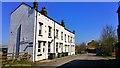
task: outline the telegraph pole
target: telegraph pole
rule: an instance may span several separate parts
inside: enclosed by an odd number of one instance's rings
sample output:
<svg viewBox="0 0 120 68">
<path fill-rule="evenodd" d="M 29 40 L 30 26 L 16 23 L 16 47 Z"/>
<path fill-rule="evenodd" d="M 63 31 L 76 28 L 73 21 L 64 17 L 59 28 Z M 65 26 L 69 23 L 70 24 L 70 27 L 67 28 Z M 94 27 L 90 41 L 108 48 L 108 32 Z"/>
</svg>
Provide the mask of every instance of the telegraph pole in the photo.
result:
<svg viewBox="0 0 120 68">
<path fill-rule="evenodd" d="M 117 11 L 118 15 L 118 27 L 117 31 L 118 39 L 118 43 L 116 45 L 116 58 L 119 62 L 120 60 L 120 6 L 119 6 Z"/>
</svg>

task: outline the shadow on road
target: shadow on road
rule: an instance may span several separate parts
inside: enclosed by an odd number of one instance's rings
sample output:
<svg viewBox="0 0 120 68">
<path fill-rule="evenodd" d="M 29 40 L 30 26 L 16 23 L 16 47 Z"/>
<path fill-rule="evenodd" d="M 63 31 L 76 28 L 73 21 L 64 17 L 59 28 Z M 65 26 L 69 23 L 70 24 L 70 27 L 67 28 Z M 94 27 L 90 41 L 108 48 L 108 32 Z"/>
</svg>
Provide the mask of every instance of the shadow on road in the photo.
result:
<svg viewBox="0 0 120 68">
<path fill-rule="evenodd" d="M 120 68 L 120 63 L 118 61 L 114 60 L 75 60 L 71 61 L 56 68 Z"/>
</svg>

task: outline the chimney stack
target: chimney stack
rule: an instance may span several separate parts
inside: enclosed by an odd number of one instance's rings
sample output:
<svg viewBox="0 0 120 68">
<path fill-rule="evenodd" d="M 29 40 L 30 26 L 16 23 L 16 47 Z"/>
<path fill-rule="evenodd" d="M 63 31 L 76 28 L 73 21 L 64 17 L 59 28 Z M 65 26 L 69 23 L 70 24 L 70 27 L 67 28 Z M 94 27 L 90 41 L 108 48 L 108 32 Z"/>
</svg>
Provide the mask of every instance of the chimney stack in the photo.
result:
<svg viewBox="0 0 120 68">
<path fill-rule="evenodd" d="M 64 20 L 62 20 L 61 24 L 64 28 L 65 26 Z"/>
<path fill-rule="evenodd" d="M 73 34 L 75 34 L 75 30 L 73 30 Z"/>
<path fill-rule="evenodd" d="M 38 10 L 38 2 L 36 0 L 33 4 L 34 9 Z"/>
<path fill-rule="evenodd" d="M 43 7 L 41 11 L 41 14 L 45 15 L 46 17 L 47 15 L 47 11 L 45 7 Z"/>
</svg>

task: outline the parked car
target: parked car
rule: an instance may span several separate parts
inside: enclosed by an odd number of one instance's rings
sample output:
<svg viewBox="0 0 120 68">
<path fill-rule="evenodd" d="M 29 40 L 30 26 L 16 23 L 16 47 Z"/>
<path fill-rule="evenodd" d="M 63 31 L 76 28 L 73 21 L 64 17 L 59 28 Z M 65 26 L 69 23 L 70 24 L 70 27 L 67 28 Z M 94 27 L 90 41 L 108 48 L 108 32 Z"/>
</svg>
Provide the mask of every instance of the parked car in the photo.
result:
<svg viewBox="0 0 120 68">
<path fill-rule="evenodd" d="M 116 56 L 116 52 L 112 52 L 112 56 Z"/>
<path fill-rule="evenodd" d="M 96 51 L 96 56 L 102 56 L 103 54 L 103 52 L 101 51 Z"/>
</svg>

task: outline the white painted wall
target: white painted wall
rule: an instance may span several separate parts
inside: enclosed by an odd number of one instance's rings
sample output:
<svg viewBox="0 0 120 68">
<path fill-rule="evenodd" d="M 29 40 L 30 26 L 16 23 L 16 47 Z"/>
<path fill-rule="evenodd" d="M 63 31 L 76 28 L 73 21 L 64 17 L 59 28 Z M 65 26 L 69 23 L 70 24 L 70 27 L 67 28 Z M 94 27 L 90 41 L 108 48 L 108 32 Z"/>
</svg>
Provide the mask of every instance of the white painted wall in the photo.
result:
<svg viewBox="0 0 120 68">
<path fill-rule="evenodd" d="M 57 56 L 56 49 L 56 42 L 58 42 L 58 53 L 65 52 L 65 45 L 70 45 L 66 47 L 66 52 L 69 52 L 69 55 L 75 54 L 75 42 L 69 43 L 68 44 L 68 34 L 70 36 L 70 40 L 72 36 L 72 41 L 74 37 L 75 39 L 75 35 L 72 33 L 68 31 L 63 27 L 59 24 L 45 16 L 38 12 L 37 16 L 38 14 L 37 19 L 38 17 L 37 24 L 37 29 L 36 42 L 36 61 L 44 59 L 47 59 L 48 57 L 48 42 L 52 40 L 54 40 L 54 22 L 55 24 L 55 37 L 56 35 L 56 29 L 60 30 L 59 31 L 58 35 L 59 39 L 56 38 L 55 41 L 55 45 L 54 47 L 54 42 L 51 43 L 51 49 L 50 47 L 51 53 L 56 53 Z M 37 54 L 41 54 L 39 53 L 38 50 L 38 41 L 46 41 L 46 46 L 45 51 L 46 49 L 46 55 L 45 55 L 42 53 L 44 52 L 40 53 L 44 55 L 40 56 L 37 56 Z M 48 38 L 48 26 L 52 27 L 52 38 Z M 39 36 L 39 22 L 43 23 L 42 30 L 43 28 L 42 32 L 42 36 Z M 63 42 L 63 50 L 62 52 L 60 47 L 59 47 L 61 42 L 62 44 Z M 63 40 L 61 40 L 61 32 L 63 32 Z M 65 33 L 66 35 L 66 40 L 67 42 L 65 42 L 64 35 Z M 74 47 L 71 47 L 71 45 L 74 45 Z M 43 47 L 42 48 L 43 50 Z"/>
</svg>

